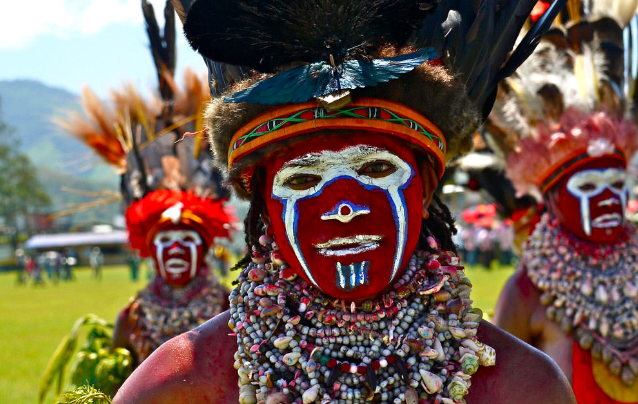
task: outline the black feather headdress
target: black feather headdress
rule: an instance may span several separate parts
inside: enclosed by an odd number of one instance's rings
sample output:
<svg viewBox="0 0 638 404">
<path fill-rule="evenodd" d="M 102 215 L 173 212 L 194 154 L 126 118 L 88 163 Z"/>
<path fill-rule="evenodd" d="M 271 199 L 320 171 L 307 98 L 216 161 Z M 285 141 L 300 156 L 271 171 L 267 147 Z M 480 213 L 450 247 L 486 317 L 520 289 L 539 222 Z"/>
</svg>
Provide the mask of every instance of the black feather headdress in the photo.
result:
<svg viewBox="0 0 638 404">
<path fill-rule="evenodd" d="M 465 85 L 468 96 L 484 117 L 488 114 L 493 102 L 498 81 L 513 72 L 531 53 L 542 34 L 546 31 L 565 0 L 557 0 L 521 43 L 512 56 L 508 58 L 521 29 L 535 4 L 536 0 L 310 0 L 184 0 L 180 6 L 188 11 L 185 21 L 185 33 L 192 46 L 207 59 L 226 64 L 241 66 L 265 73 L 279 72 L 301 65 L 322 64 L 313 73 L 323 69 L 327 73 L 339 73 L 344 63 L 352 60 L 370 62 L 377 56 L 379 48 L 390 44 L 398 48 L 409 46 L 416 50 L 432 47 L 444 58 L 446 68 Z M 281 104 L 293 101 L 289 96 L 276 97 L 271 93 L 260 101 L 265 104 Z M 376 83 L 363 73 L 354 74 L 354 80 Z M 382 71 L 375 76 L 397 75 L 398 73 Z M 305 82 L 303 72 L 294 76 L 298 81 Z M 278 87 L 283 83 L 270 82 L 269 88 Z M 255 103 L 253 99 L 244 98 L 240 101 Z M 351 71 L 345 82 L 353 78 Z"/>
<path fill-rule="evenodd" d="M 208 127 L 217 160 L 223 165 L 228 163 L 228 152 L 232 137 L 247 122 L 276 105 L 299 103 L 316 99 L 328 108 L 338 108 L 359 97 L 386 99 L 409 107 L 428 119 L 439 129 L 447 141 L 446 159 L 471 148 L 471 137 L 494 103 L 498 81 L 511 72 L 529 55 L 566 0 L 557 0 L 512 53 L 514 45 L 537 0 L 173 0 L 184 23 L 185 34 L 192 47 L 203 56 L 209 70 L 212 93 L 216 96 L 207 112 Z"/>
<path fill-rule="evenodd" d="M 424 15 L 434 4 L 424 2 L 393 0 L 229 0 L 198 0 L 193 3 L 186 18 L 185 33 L 192 46 L 205 57 L 224 63 L 246 66 L 261 72 L 275 72 L 283 66 L 302 63 L 308 64 L 323 61 L 338 65 L 350 59 L 371 58 L 374 50 L 384 43 L 404 44 L 423 19 Z"/>
</svg>

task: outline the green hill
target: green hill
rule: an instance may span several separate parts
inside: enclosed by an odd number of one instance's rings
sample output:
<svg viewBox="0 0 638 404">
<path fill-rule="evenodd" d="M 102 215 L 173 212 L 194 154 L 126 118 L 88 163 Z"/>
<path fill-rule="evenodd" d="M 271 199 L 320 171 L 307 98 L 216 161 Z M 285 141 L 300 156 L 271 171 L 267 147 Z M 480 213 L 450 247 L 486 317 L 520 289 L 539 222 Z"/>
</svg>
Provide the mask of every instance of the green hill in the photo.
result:
<svg viewBox="0 0 638 404">
<path fill-rule="evenodd" d="M 8 124 L 14 135 L 20 142 L 20 149 L 27 154 L 38 169 L 38 176 L 53 199 L 53 211 L 63 210 L 71 203 L 91 200 L 61 189 L 65 187 L 74 188 L 88 191 L 98 191 L 106 189 L 118 191 L 119 179 L 111 167 L 101 161 L 89 148 L 60 129 L 53 123 L 52 118 L 56 116 L 64 116 L 68 111 L 80 109 L 78 96 L 62 89 L 51 87 L 36 81 L 28 80 L 0 81 L 0 119 Z M 113 205 L 102 209 L 73 215 L 70 224 L 75 225 L 82 222 L 111 222 L 114 216 L 119 210 L 119 206 Z"/>
</svg>

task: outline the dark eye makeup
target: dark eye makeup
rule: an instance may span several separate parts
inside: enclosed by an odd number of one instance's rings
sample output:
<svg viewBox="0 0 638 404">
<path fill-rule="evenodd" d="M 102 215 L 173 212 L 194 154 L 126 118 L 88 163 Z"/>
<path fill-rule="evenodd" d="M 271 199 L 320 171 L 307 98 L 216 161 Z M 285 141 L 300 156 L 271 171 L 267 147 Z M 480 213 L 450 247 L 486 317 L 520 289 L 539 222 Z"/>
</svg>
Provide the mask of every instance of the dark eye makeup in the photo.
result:
<svg viewBox="0 0 638 404">
<path fill-rule="evenodd" d="M 303 190 L 311 188 L 317 184 L 321 181 L 321 177 L 315 175 L 307 174 L 299 174 L 293 176 L 286 180 L 284 185 L 292 189 L 297 190 Z"/>
<path fill-rule="evenodd" d="M 359 175 L 365 175 L 374 178 L 382 178 L 392 174 L 398 169 L 394 164 L 384 160 L 375 160 L 364 165 L 358 172 Z"/>
</svg>

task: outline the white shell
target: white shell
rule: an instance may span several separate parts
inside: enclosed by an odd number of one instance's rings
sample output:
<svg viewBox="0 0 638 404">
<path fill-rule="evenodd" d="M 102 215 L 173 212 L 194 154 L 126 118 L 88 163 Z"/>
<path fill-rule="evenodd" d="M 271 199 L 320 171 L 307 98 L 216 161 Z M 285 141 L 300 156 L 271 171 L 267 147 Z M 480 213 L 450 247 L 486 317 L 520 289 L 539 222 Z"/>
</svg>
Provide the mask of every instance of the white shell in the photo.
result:
<svg viewBox="0 0 638 404">
<path fill-rule="evenodd" d="M 467 335 L 465 331 L 461 328 L 457 327 L 450 327 L 449 330 L 451 334 L 452 334 L 454 338 L 459 339 L 465 338 Z"/>
<path fill-rule="evenodd" d="M 288 347 L 293 338 L 291 337 L 279 337 L 281 338 L 277 338 L 274 342 L 274 345 L 275 347 L 280 349 L 284 349 Z"/>
<path fill-rule="evenodd" d="M 420 368 L 419 372 L 422 378 L 421 383 L 424 388 L 428 394 L 433 394 L 439 391 L 442 387 L 443 383 L 442 379 L 438 376 L 430 372 Z"/>
<path fill-rule="evenodd" d="M 303 402 L 305 404 L 309 404 L 315 402 L 319 392 L 319 386 L 318 384 L 313 386 L 309 389 L 304 392 L 302 396 Z"/>
<path fill-rule="evenodd" d="M 283 363 L 287 365 L 287 366 L 291 366 L 295 365 L 301 356 L 301 353 L 297 352 L 290 352 L 283 357 Z"/>
</svg>

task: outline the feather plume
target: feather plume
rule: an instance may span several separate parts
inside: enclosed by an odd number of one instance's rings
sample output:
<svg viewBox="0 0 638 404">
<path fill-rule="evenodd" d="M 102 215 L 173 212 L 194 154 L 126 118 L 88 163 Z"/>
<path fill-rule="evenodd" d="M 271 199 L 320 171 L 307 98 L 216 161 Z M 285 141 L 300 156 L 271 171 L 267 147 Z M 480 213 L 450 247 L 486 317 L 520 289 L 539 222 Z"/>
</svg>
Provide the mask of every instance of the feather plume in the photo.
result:
<svg viewBox="0 0 638 404">
<path fill-rule="evenodd" d="M 420 29 L 416 31 L 409 44 L 417 49 L 426 46 L 431 46 L 446 56 L 446 64 L 450 70 L 466 87 L 469 98 L 486 117 L 493 104 L 498 81 L 507 76 L 527 57 L 536 46 L 538 37 L 549 27 L 542 21 L 518 47 L 513 56 L 508 60 L 509 55 L 524 24 L 537 0 L 506 1 L 466 0 L 464 1 L 442 1 L 434 12 L 427 15 Z M 557 0 L 555 6 L 548 11 L 546 18 L 553 18 L 566 0 Z M 502 67 L 507 59 L 507 66 Z"/>
<path fill-rule="evenodd" d="M 540 181 L 568 156 L 588 152 L 596 156 L 596 149 L 601 150 L 605 155 L 611 151 L 600 147 L 601 143 L 611 145 L 612 149 L 617 148 L 623 152 L 627 159 L 631 158 L 638 149 L 638 138 L 635 125 L 626 120 L 619 120 L 603 112 L 588 114 L 571 107 L 561 117 L 558 129 L 543 122 L 539 123 L 537 130 L 530 136 L 520 140 L 517 150 L 508 156 L 506 173 L 520 193 L 535 193 L 541 186 Z"/>
<path fill-rule="evenodd" d="M 390 43 L 402 46 L 436 1 L 392 0 L 197 0 L 191 6 L 185 23 L 185 33 L 194 49 L 206 57 L 219 62 L 250 67 L 262 72 L 273 72 L 282 66 L 288 66 L 297 63 L 331 62 L 331 57 L 337 66 L 345 61 L 370 57 L 379 46 Z"/>
<path fill-rule="evenodd" d="M 121 90 L 113 93 L 114 107 L 107 106 L 104 102 L 100 100 L 90 88 L 84 87 L 82 94 L 82 105 L 85 112 L 84 116 L 76 112 L 71 113 L 66 118 L 56 119 L 57 124 L 91 148 L 109 164 L 115 167 L 118 172 L 123 172 L 126 168 L 126 155 L 131 147 L 130 133 L 132 133 L 131 126 L 139 124 L 142 116 L 146 117 L 157 112 L 154 106 L 145 101 L 132 86 L 128 86 Z"/>
<path fill-rule="evenodd" d="M 348 60 L 336 68 L 324 62 L 319 62 L 291 69 L 259 82 L 249 88 L 236 93 L 225 99 L 226 102 L 273 105 L 302 102 L 340 91 L 374 86 L 397 78 L 401 75 L 410 72 L 423 63 L 436 57 L 436 52 L 430 47 L 417 52 L 386 58 L 369 61 L 359 60 Z"/>
<path fill-rule="evenodd" d="M 584 52 L 580 55 L 568 50 L 559 51 L 552 43 L 544 43 L 539 46 L 534 55 L 521 65 L 514 76 L 505 82 L 505 94 L 497 102 L 492 122 L 508 133 L 516 133 L 521 137 L 529 136 L 538 121 L 544 121 L 551 125 L 559 119 L 563 110 L 572 107 L 589 112 L 598 105 L 598 79 L 605 79 L 603 75 L 605 60 L 601 52 L 595 52 L 588 46 L 584 48 Z M 575 68 L 580 72 L 575 75 Z M 561 105 L 552 105 L 557 102 Z"/>
<path fill-rule="evenodd" d="M 638 7 L 638 0 L 597 0 L 591 2 L 591 15 L 593 19 L 601 19 L 604 17 L 609 17 L 615 20 L 620 26 L 624 27 L 628 25 L 630 21 L 636 14 Z"/>
<path fill-rule="evenodd" d="M 187 68 L 184 72 L 182 88 L 176 87 L 175 91 L 174 114 L 180 117 L 188 117 L 196 114 L 201 115 L 205 106 L 211 98 L 205 76 L 197 74 L 194 70 Z"/>
</svg>

